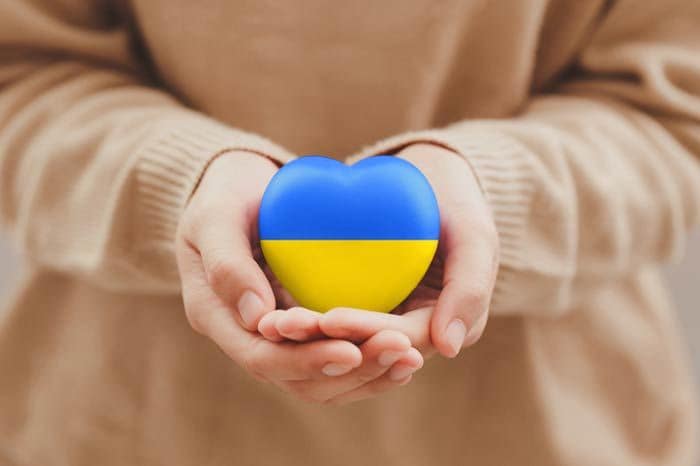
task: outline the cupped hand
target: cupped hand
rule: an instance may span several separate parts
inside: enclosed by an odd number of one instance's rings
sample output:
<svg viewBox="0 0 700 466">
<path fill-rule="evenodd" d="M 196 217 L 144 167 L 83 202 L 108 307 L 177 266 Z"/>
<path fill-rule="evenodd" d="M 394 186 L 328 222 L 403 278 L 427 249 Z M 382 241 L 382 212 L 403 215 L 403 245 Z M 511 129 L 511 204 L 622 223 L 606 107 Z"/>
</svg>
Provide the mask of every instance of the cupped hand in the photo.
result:
<svg viewBox="0 0 700 466">
<path fill-rule="evenodd" d="M 321 337 L 341 339 L 359 343 L 384 330 L 396 330 L 408 336 L 412 345 L 420 350 L 424 356 L 430 356 L 436 351 L 447 357 L 455 357 L 463 347 L 475 343 L 483 333 L 488 317 L 488 309 L 498 267 L 498 238 L 490 210 L 476 179 L 468 164 L 460 155 L 434 144 L 421 143 L 408 146 L 396 155 L 409 161 L 419 168 L 429 181 L 437 197 L 441 216 L 441 233 L 439 249 L 425 276 L 414 292 L 391 314 L 364 312 L 354 309 L 336 308 L 323 315 L 307 315 L 303 317 L 277 312 L 268 315 L 259 325 L 260 332 L 270 339 L 311 340 Z"/>
<path fill-rule="evenodd" d="M 265 274 L 259 257 L 252 245 L 257 244 L 255 223 L 260 202 L 264 190 L 277 168 L 271 161 L 259 155 L 243 151 L 233 151 L 222 155 L 210 164 L 186 209 L 178 227 L 176 252 L 186 316 L 194 330 L 210 338 L 225 354 L 259 380 L 265 380 L 302 399 L 317 402 L 344 402 L 368 397 L 409 381 L 411 373 L 422 365 L 422 356 L 411 347 L 409 339 L 401 333 L 390 329 L 377 332 L 358 344 L 340 339 L 328 339 L 303 342 L 267 340 L 255 330 L 264 315 L 274 312 L 277 297 L 284 296 L 283 290 L 275 290 Z"/>
</svg>

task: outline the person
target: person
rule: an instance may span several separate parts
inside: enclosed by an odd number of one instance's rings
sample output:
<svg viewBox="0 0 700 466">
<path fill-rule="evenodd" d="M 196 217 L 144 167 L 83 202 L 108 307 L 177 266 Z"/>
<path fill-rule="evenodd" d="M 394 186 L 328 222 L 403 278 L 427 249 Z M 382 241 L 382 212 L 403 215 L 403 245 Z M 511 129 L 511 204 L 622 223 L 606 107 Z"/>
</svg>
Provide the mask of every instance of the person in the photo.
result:
<svg viewBox="0 0 700 466">
<path fill-rule="evenodd" d="M 563 0 L 330 2 L 14 0 L 0 3 L 0 212 L 24 251 L 27 269 L 0 323 L 0 457 L 5 465 L 194 465 L 443 464 L 692 465 L 697 437 L 693 388 L 677 324 L 655 268 L 681 255 L 686 233 L 697 222 L 700 204 L 700 3 L 693 0 L 568 2 Z M 437 195 L 443 223 L 438 255 L 417 291 L 392 315 L 337 308 L 324 315 L 296 307 L 265 266 L 256 241 L 256 211 L 267 183 L 283 163 L 305 153 L 327 154 L 349 162 L 386 153 L 411 161 L 427 176 Z"/>
</svg>

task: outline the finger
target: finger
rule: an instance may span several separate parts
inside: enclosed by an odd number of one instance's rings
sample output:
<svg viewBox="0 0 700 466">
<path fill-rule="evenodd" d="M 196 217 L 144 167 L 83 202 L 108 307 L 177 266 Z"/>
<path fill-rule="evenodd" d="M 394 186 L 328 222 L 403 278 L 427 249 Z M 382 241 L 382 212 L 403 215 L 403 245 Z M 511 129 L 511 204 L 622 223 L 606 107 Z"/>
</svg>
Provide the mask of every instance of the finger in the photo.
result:
<svg viewBox="0 0 700 466">
<path fill-rule="evenodd" d="M 355 342 L 362 342 L 384 329 L 399 331 L 408 337 L 412 345 L 422 351 L 430 348 L 430 324 L 431 308 L 426 307 L 414 310 L 401 315 L 389 314 L 346 308 L 336 308 L 320 316 L 319 325 L 322 332 L 329 337 L 343 339 Z"/>
<path fill-rule="evenodd" d="M 348 373 L 362 364 L 362 354 L 359 348 L 350 342 L 339 340 L 320 340 L 302 343 L 288 341 L 278 342 L 271 342 L 261 338 L 250 348 L 244 356 L 244 366 L 251 372 L 262 376 L 272 381 L 298 381 L 341 376 Z"/>
<path fill-rule="evenodd" d="M 265 339 L 272 341 L 283 341 L 285 338 L 278 331 L 276 327 L 276 322 L 279 317 L 287 311 L 275 310 L 264 315 L 258 322 L 258 331 Z"/>
<path fill-rule="evenodd" d="M 309 341 L 326 337 L 321 331 L 318 322 L 321 314 L 300 307 L 296 307 L 286 311 L 282 310 L 275 310 L 263 316 L 258 323 L 258 332 L 271 341 L 282 341 L 286 339 L 297 341 Z"/>
<path fill-rule="evenodd" d="M 228 351 L 235 354 L 241 353 L 246 346 L 252 343 L 253 335 L 242 328 L 226 307 L 221 298 L 212 291 L 206 277 L 201 257 L 197 251 L 180 239 L 182 243 L 176 248 L 178 268 L 180 272 L 181 286 L 186 315 L 191 326 L 196 331 L 213 339 L 215 334 L 224 334 L 229 340 L 226 345 Z M 222 312 L 229 317 L 221 316 Z"/>
<path fill-rule="evenodd" d="M 445 264 L 443 289 L 437 302 L 430 326 L 431 339 L 436 349 L 445 357 L 455 357 L 463 347 L 476 341 L 479 337 L 485 323 L 480 321 L 487 313 L 496 271 L 496 247 L 486 239 L 475 236 L 473 232 L 465 231 L 467 223 L 465 219 L 453 218 L 446 221 L 445 249 L 447 253 Z"/>
<path fill-rule="evenodd" d="M 325 336 L 321 330 L 319 324 L 321 314 L 301 307 L 294 307 L 285 312 L 281 313 L 277 319 L 275 324 L 277 332 L 282 336 L 288 339 L 298 341 L 308 341 L 321 338 Z"/>
<path fill-rule="evenodd" d="M 241 225 L 249 224 L 243 213 L 233 214 L 228 218 L 234 221 L 225 220 L 223 216 L 219 221 L 212 222 L 202 227 L 197 234 L 195 240 L 201 255 L 207 279 L 213 290 L 228 306 L 237 310 L 245 328 L 252 331 L 256 329 L 259 320 L 264 314 L 273 310 L 275 306 L 275 299 L 269 282 L 253 256 L 248 232 Z"/>
<path fill-rule="evenodd" d="M 355 389 L 337 396 L 328 400 L 332 404 L 343 405 L 376 396 L 391 389 L 408 384 L 412 380 L 413 374 L 423 366 L 423 359 L 420 353 L 415 348 L 411 348 L 398 363 L 393 366 L 390 370 L 374 380 Z"/>
<path fill-rule="evenodd" d="M 272 381 L 304 380 L 318 378 L 322 376 L 340 376 L 351 371 L 362 364 L 362 355 L 360 349 L 352 343 L 341 340 L 321 340 L 305 343 L 287 342 L 272 342 L 250 333 L 236 325 L 231 316 L 222 308 L 218 308 L 209 320 L 210 326 L 205 332 L 226 354 L 256 377 Z M 242 348 L 233 341 L 241 338 L 241 331 L 253 339 L 247 339 L 247 344 Z"/>
<path fill-rule="evenodd" d="M 338 376 L 349 372 L 362 363 L 362 354 L 359 348 L 350 342 L 339 340 L 323 340 L 306 343 L 284 342 L 279 343 L 268 341 L 257 334 L 245 330 L 229 311 L 219 296 L 214 293 L 208 285 L 204 276 L 204 269 L 195 252 L 179 254 L 183 272 L 181 273 L 183 296 L 190 321 L 197 330 L 211 339 L 233 360 L 257 378 L 273 381 L 286 380 L 302 380 L 319 377 L 323 374 L 331 376 Z"/>
<path fill-rule="evenodd" d="M 406 336 L 399 332 L 391 330 L 384 330 L 369 338 L 361 347 L 363 364 L 345 375 L 331 379 L 327 378 L 288 383 L 288 388 L 302 398 L 313 402 L 322 402 L 346 392 L 351 391 L 374 380 L 389 371 L 391 367 L 403 359 L 407 352 L 411 349 L 410 342 Z M 411 363 L 412 359 L 406 362 Z"/>
</svg>

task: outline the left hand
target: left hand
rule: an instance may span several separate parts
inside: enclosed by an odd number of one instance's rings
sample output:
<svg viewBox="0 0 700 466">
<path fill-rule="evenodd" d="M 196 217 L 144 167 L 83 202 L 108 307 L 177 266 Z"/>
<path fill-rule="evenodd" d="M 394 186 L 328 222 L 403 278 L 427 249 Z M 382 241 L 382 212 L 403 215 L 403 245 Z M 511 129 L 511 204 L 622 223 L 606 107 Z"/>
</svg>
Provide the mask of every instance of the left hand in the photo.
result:
<svg viewBox="0 0 700 466">
<path fill-rule="evenodd" d="M 420 143 L 408 146 L 395 155 L 409 161 L 419 168 L 429 181 L 437 197 L 441 216 L 441 235 L 439 249 L 428 271 L 416 290 L 391 314 L 360 312 L 356 309 L 338 308 L 323 314 L 276 311 L 267 315 L 260 323 L 258 330 L 268 339 L 277 340 L 286 338 L 299 341 L 327 337 L 363 342 L 381 330 L 397 330 L 409 337 L 412 345 L 427 357 L 436 351 L 447 357 L 455 357 L 462 348 L 476 342 L 483 333 L 488 317 L 488 309 L 498 267 L 498 237 L 490 209 L 481 191 L 476 178 L 468 164 L 460 155 L 434 144 Z"/>
</svg>

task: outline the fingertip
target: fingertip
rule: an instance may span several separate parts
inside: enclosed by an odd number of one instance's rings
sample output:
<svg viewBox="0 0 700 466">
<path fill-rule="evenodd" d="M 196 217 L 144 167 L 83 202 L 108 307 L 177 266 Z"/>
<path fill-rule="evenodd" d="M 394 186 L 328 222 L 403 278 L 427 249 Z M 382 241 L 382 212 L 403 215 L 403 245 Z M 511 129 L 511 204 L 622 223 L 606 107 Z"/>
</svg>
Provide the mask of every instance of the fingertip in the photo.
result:
<svg viewBox="0 0 700 466">
<path fill-rule="evenodd" d="M 411 340 L 404 334 L 396 330 L 388 329 L 384 329 L 376 333 L 371 339 L 376 344 L 384 349 L 389 349 L 395 351 L 408 351 L 411 347 Z"/>
<path fill-rule="evenodd" d="M 345 307 L 335 307 L 322 314 L 324 318 L 329 321 L 338 321 L 342 322 L 347 321 L 353 321 L 364 316 L 376 314 L 364 309 L 351 308 Z"/>
<path fill-rule="evenodd" d="M 396 386 L 402 386 L 406 385 L 412 380 L 413 376 L 413 374 L 410 374 L 405 378 L 401 380 L 399 380 L 395 382 Z"/>
<path fill-rule="evenodd" d="M 347 356 L 347 360 L 348 364 L 355 368 L 360 366 L 363 362 L 363 356 L 362 352 L 359 347 L 354 344 L 350 342 L 344 341 L 338 341 L 338 343 L 341 343 L 345 349 Z"/>
<path fill-rule="evenodd" d="M 423 367 L 424 363 L 424 358 L 422 354 L 415 348 L 411 347 L 407 352 L 402 361 L 404 363 L 412 367 L 419 369 Z"/>
<path fill-rule="evenodd" d="M 285 311 L 275 310 L 266 314 L 259 320 L 257 328 L 258 332 L 265 338 L 271 341 L 278 342 L 284 340 L 283 336 L 278 332 L 276 326 L 276 322 L 280 316 Z"/>
<path fill-rule="evenodd" d="M 319 324 L 323 326 L 330 327 L 338 326 L 347 320 L 348 316 L 347 311 L 349 310 L 346 308 L 333 308 L 322 314 L 319 320 Z"/>
<path fill-rule="evenodd" d="M 290 309 L 283 312 L 275 322 L 275 327 L 278 332 L 285 337 L 289 338 L 294 331 L 296 326 L 296 322 L 293 317 L 294 309 Z"/>
<path fill-rule="evenodd" d="M 290 339 L 298 341 L 303 341 L 319 333 L 319 324 L 318 326 L 319 315 L 311 310 L 299 307 L 288 309 L 277 321 L 276 326 L 277 331 L 283 336 Z"/>
<path fill-rule="evenodd" d="M 389 316 L 398 317 L 389 314 L 367 311 L 367 310 L 347 308 L 334 308 L 323 314 L 319 320 L 319 327 L 322 332 L 329 337 L 338 338 L 359 342 L 365 341 L 375 335 L 379 330 L 387 327 L 391 322 Z"/>
<path fill-rule="evenodd" d="M 345 329 L 347 325 L 344 323 L 345 315 L 341 308 L 334 308 L 324 313 L 320 316 L 318 324 L 321 331 L 329 337 L 342 338 L 345 336 Z"/>
<path fill-rule="evenodd" d="M 398 362 L 389 370 L 388 375 L 389 379 L 396 383 L 402 381 L 407 378 L 413 375 L 417 368 Z"/>
<path fill-rule="evenodd" d="M 349 341 L 338 339 L 328 339 L 324 340 L 319 340 L 309 343 L 294 343 L 301 346 L 305 346 L 313 351 L 318 361 L 325 363 L 335 363 L 350 366 L 353 368 L 360 366 L 363 362 L 363 355 L 359 347 Z"/>
</svg>

